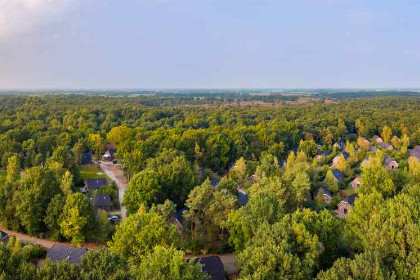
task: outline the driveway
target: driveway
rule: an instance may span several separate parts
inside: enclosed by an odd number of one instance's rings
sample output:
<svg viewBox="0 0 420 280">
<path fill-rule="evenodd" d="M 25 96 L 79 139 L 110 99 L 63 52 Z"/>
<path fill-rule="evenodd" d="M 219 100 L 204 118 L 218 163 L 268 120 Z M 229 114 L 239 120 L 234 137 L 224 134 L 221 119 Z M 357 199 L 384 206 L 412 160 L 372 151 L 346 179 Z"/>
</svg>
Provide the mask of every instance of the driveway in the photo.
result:
<svg viewBox="0 0 420 280">
<path fill-rule="evenodd" d="M 100 164 L 101 169 L 102 169 L 107 176 L 112 180 L 116 182 L 116 184 L 119 189 L 119 200 L 121 207 L 121 214 L 122 220 L 125 220 L 126 216 L 126 210 L 124 206 L 122 204 L 125 190 L 127 189 L 128 180 L 121 169 L 111 162 L 105 162 L 101 161 Z"/>
<path fill-rule="evenodd" d="M 60 242 L 54 241 L 49 239 L 41 238 L 34 237 L 29 235 L 6 229 L 3 225 L 0 224 L 0 229 L 10 235 L 20 239 L 21 242 L 26 243 L 38 244 L 42 246 L 42 247 L 46 249 L 50 249 L 54 244 L 59 244 L 67 246 L 68 246 L 72 245 L 70 243 Z M 99 245 L 98 245 L 94 243 L 85 243 L 83 247 L 83 248 L 87 248 L 95 251 L 99 250 Z"/>
</svg>

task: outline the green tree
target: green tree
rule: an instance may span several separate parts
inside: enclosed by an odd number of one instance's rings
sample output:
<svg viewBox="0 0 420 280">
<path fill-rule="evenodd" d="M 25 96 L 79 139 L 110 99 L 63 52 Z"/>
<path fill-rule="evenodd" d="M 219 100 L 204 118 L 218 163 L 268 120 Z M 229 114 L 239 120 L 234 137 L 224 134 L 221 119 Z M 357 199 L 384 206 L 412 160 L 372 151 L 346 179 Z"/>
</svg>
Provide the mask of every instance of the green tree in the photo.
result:
<svg viewBox="0 0 420 280">
<path fill-rule="evenodd" d="M 61 216 L 63 212 L 63 204 L 64 206 L 66 201 L 64 196 L 60 194 L 58 194 L 51 200 L 46 211 L 46 215 L 44 219 L 44 222 L 48 228 L 50 237 L 54 240 L 59 240 L 61 236 L 61 230 L 60 226 L 61 220 Z"/>
<path fill-rule="evenodd" d="M 382 130 L 382 131 L 381 135 L 384 142 L 389 142 L 391 135 L 392 137 L 392 132 L 391 128 L 387 127 L 389 126 L 384 126 Z"/>
<path fill-rule="evenodd" d="M 331 170 L 328 170 L 327 174 L 326 175 L 325 180 L 324 182 L 326 186 L 331 192 L 336 193 L 338 191 L 339 187 L 338 181 L 335 178 Z"/>
<path fill-rule="evenodd" d="M 193 261 L 185 261 L 185 256 L 183 252 L 175 249 L 173 246 L 168 248 L 161 246 L 154 247 L 152 252 L 147 253 L 143 258 L 139 266 L 133 269 L 133 274 L 135 279 L 154 280 L 192 280 L 211 279 L 205 272 L 201 272 L 202 265 L 200 263 Z"/>
<path fill-rule="evenodd" d="M 77 246 L 81 246 L 84 242 L 89 230 L 94 226 L 94 219 L 92 206 L 88 198 L 84 195 L 80 193 L 74 193 L 74 194 L 67 196 L 66 202 L 64 206 L 63 211 L 62 218 L 60 224 L 62 235 L 66 238 L 70 239 L 73 244 Z"/>
<path fill-rule="evenodd" d="M 135 214 L 131 215 L 118 226 L 112 240 L 108 244 L 111 251 L 120 254 L 129 259 L 134 263 L 140 261 L 145 254 L 152 252 L 153 248 L 158 245 L 165 246 L 170 246 L 178 241 L 179 237 L 179 233 L 174 225 L 170 224 L 159 215 L 153 212 L 147 212 L 144 207 L 141 207 Z"/>
<path fill-rule="evenodd" d="M 310 193 L 310 187 L 311 189 L 310 181 L 308 175 L 304 172 L 301 172 L 297 173 L 295 178 L 292 183 L 292 186 L 295 190 L 296 196 L 296 200 L 301 209 L 302 208 L 304 203 L 309 199 Z"/>
<path fill-rule="evenodd" d="M 379 192 L 386 196 L 394 195 L 396 191 L 396 187 L 393 182 L 390 175 L 386 169 L 381 165 L 375 165 L 364 168 L 361 177 L 361 182 L 362 182 L 361 186 L 358 190 L 359 193 L 369 193 L 375 191 Z"/>
<path fill-rule="evenodd" d="M 17 155 L 13 155 L 12 157 L 9 157 L 7 167 L 7 171 L 6 182 L 11 183 L 9 184 L 17 182 L 20 178 L 20 168 L 19 159 Z"/>
<path fill-rule="evenodd" d="M 128 214 L 134 213 L 143 205 L 150 207 L 152 203 L 157 201 L 156 194 L 160 191 L 161 187 L 159 183 L 159 174 L 152 170 L 145 170 L 138 173 L 133 177 L 129 183 L 123 199 L 123 203 L 126 207 Z"/>
</svg>

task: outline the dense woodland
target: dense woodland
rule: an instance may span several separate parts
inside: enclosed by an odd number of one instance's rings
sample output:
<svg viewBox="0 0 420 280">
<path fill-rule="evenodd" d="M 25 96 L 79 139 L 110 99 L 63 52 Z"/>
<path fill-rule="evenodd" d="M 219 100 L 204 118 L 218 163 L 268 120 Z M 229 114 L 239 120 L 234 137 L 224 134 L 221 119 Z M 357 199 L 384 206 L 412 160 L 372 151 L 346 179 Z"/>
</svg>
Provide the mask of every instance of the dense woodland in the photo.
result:
<svg viewBox="0 0 420 280">
<path fill-rule="evenodd" d="M 0 246 L 0 279 L 208 279 L 196 262 L 183 260 L 186 254 L 224 253 L 233 252 L 238 261 L 239 279 L 420 279 L 420 161 L 409 153 L 420 143 L 420 99 L 415 97 L 390 97 L 343 100 L 336 104 L 318 103 L 314 105 L 280 106 L 197 105 L 197 96 L 176 97 L 164 98 L 159 104 L 159 97 L 134 97 L 67 95 L 47 95 L 43 96 L 0 96 L 0 222 L 7 228 L 36 236 L 65 241 L 81 246 L 88 240 L 108 245 L 98 252 L 89 252 L 80 265 L 47 262 L 38 269 L 30 261 L 45 254 L 42 249 L 34 245 L 23 245 L 13 238 L 6 247 Z M 90 153 L 98 160 L 105 151 L 107 143 L 116 145 L 116 156 L 130 182 L 123 201 L 129 216 L 118 227 L 110 223 L 105 211 L 95 214 L 88 197 L 79 191 L 84 183 L 80 172 L 83 153 Z M 338 218 L 336 212 L 337 204 L 354 192 L 358 198 L 345 218 Z M 368 147 L 377 145 L 370 139 L 376 134 L 394 148 L 372 152 Z M 399 165 L 398 170 L 388 170 L 383 166 L 384 157 L 392 157 Z M 321 185 L 331 193 L 332 201 L 326 204 L 318 190 Z M 184 208 L 182 225 L 177 227 L 173 221 L 174 213 Z M 247 194 L 249 200 L 245 206 L 238 203 L 238 188 Z M 353 191 L 350 186 L 356 175 L 361 177 L 361 187 Z M 332 177 L 336 168 L 345 177 L 338 181 Z M 116 187 L 111 185 L 105 191 L 115 196 Z M 342 148 L 334 144 L 341 141 L 345 142 Z M 214 179 L 221 180 L 216 186 L 211 183 Z M 333 169 L 332 162 L 336 156 L 337 164 Z"/>
</svg>

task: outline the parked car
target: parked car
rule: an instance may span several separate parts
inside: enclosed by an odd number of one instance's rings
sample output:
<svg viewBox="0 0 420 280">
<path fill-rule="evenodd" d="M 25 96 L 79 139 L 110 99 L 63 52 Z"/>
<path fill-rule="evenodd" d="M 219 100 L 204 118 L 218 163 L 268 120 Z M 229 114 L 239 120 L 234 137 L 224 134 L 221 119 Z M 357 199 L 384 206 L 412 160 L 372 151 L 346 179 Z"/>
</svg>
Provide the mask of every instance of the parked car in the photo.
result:
<svg viewBox="0 0 420 280">
<path fill-rule="evenodd" d="M 112 222 L 116 222 L 120 221 L 120 217 L 116 216 L 112 216 L 107 219 Z"/>
</svg>

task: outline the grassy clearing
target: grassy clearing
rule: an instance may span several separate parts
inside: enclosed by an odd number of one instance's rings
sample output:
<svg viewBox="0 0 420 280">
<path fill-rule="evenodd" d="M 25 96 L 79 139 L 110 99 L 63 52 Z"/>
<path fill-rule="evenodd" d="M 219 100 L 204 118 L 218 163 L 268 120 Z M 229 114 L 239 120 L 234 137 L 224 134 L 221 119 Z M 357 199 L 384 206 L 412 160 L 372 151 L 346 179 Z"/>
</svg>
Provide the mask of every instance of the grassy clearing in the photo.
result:
<svg viewBox="0 0 420 280">
<path fill-rule="evenodd" d="M 111 182 L 110 178 L 108 178 L 104 172 L 99 168 L 94 165 L 82 165 L 80 169 L 80 175 L 83 180 L 95 178 L 105 178 L 110 182 Z"/>
</svg>

